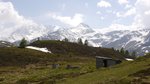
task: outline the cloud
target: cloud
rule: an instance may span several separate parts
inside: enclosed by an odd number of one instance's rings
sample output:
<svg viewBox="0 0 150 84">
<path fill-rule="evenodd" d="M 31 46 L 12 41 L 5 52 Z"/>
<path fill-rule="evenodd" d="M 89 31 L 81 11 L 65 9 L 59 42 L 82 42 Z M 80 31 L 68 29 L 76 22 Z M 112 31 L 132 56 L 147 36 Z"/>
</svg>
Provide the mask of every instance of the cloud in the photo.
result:
<svg viewBox="0 0 150 84">
<path fill-rule="evenodd" d="M 125 7 L 125 9 L 128 9 L 134 7 L 131 5 L 127 4 Z"/>
<path fill-rule="evenodd" d="M 131 25 L 135 25 L 137 27 L 136 25 L 140 25 L 140 27 L 147 26 L 145 27 L 149 27 L 150 25 L 149 21 L 150 23 L 150 0 L 137 0 L 134 4 L 130 5 L 127 4 L 125 8 L 125 9 L 129 9 L 125 12 L 118 12 L 117 11 L 116 16 L 120 18 L 124 18 L 129 16 L 133 16 L 133 15 L 135 16 L 131 18 L 133 18 L 133 21 Z"/>
<path fill-rule="evenodd" d="M 130 2 L 127 0 L 118 0 L 118 2 L 120 5 L 124 4 L 128 4 Z"/>
<path fill-rule="evenodd" d="M 61 22 L 68 25 L 72 26 L 76 26 L 81 23 L 83 22 L 84 15 L 77 13 L 72 17 L 70 16 L 62 16 L 55 13 L 51 13 L 53 12 L 49 13 L 48 12 L 48 17 L 52 18 Z"/>
<path fill-rule="evenodd" d="M 150 20 L 150 0 L 137 0 L 135 4 L 136 11 L 137 11 L 136 15 L 134 19 L 134 24 L 142 24 L 146 26 L 150 26 L 150 22 L 149 24 Z"/>
<path fill-rule="evenodd" d="M 146 11 L 143 13 L 146 15 L 150 15 L 150 10 Z"/>
<path fill-rule="evenodd" d="M 105 7 L 103 8 L 111 7 L 111 4 L 109 2 L 102 0 L 101 1 L 97 3 L 97 7 Z"/>
<path fill-rule="evenodd" d="M 11 24 L 15 25 L 26 24 L 32 23 L 32 21 L 24 18 L 23 16 L 19 15 L 19 14 L 14 8 L 12 3 L 10 2 L 0 2 L 0 23 L 3 24 L 8 24 L 6 25 L 10 24 L 13 25 Z"/>
<path fill-rule="evenodd" d="M 125 12 L 117 12 L 116 15 L 118 17 L 127 17 L 133 15 L 137 14 L 136 13 L 136 8 L 132 7 L 134 8 L 131 8 Z"/>
<path fill-rule="evenodd" d="M 104 34 L 109 32 L 114 31 L 127 30 L 133 31 L 137 30 L 137 27 L 139 27 L 139 25 L 129 25 L 129 26 L 121 24 L 116 23 L 112 23 L 112 24 L 105 28 L 100 29 L 99 31 Z M 139 31 L 140 29 L 141 28 L 138 29 Z"/>
<path fill-rule="evenodd" d="M 99 18 L 102 20 L 106 19 L 102 16 Z"/>
<path fill-rule="evenodd" d="M 11 39 L 9 38 L 11 34 L 15 31 L 19 29 L 27 28 L 27 31 L 30 25 L 35 26 L 36 26 L 37 29 L 38 27 L 40 26 L 33 21 L 34 20 L 28 19 L 27 19 L 23 16 L 18 13 L 18 11 L 16 11 L 12 3 L 10 2 L 1 2 L 0 0 L 0 30 L 3 30 L 1 31 L 0 32 L 0 40 L 4 40 L 11 41 Z M 20 40 L 20 38 L 16 38 L 14 39 Z M 20 35 L 19 37 L 25 37 L 21 35 Z M 22 32 L 21 34 L 23 34 Z"/>
</svg>

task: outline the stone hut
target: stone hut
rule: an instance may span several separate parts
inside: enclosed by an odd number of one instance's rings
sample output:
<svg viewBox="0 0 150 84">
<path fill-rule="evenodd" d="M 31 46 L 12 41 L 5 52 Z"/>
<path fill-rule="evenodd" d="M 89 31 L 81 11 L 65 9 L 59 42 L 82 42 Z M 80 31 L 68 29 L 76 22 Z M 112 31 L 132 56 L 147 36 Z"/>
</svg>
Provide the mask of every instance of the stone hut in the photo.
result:
<svg viewBox="0 0 150 84">
<path fill-rule="evenodd" d="M 108 57 L 96 56 L 96 68 L 105 67 L 113 66 L 114 65 L 121 63 L 121 60 L 113 59 Z"/>
<path fill-rule="evenodd" d="M 60 65 L 58 64 L 52 64 L 52 69 L 56 69 L 59 68 Z"/>
</svg>

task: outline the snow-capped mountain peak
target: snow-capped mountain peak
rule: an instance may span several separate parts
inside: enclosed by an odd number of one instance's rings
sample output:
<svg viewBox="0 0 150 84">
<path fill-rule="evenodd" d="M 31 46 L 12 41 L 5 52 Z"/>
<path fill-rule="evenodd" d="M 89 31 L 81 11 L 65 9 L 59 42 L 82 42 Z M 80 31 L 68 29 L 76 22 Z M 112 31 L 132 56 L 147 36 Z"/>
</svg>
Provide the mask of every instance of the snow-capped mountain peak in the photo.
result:
<svg viewBox="0 0 150 84">
<path fill-rule="evenodd" d="M 10 34 L 9 38 L 5 38 L 4 40 L 14 42 L 20 40 L 24 37 L 29 41 L 37 40 L 35 39 L 39 37 L 40 37 L 41 40 L 63 40 L 64 38 L 68 38 L 70 42 L 71 41 L 73 42 L 77 41 L 78 38 L 82 38 L 84 42 L 84 40 L 88 40 L 90 45 L 97 47 L 99 46 L 104 47 L 112 48 L 113 47 L 117 49 L 119 49 L 123 47 L 128 50 L 133 51 L 133 50 L 138 51 L 139 54 L 144 53 L 148 51 L 150 51 L 150 29 L 146 28 L 147 29 L 142 28 L 144 29 L 131 30 L 123 29 L 121 30 L 122 25 L 118 27 L 114 26 L 113 27 L 114 30 L 111 30 L 112 28 L 109 29 L 109 32 L 102 31 L 104 29 L 101 29 L 101 31 L 96 30 L 94 30 L 89 26 L 87 24 L 81 23 L 78 26 L 74 27 L 70 27 L 66 28 L 58 26 L 48 26 L 48 27 L 41 25 L 37 25 L 23 26 L 12 33 Z M 1 37 L 0 39 L 2 39 Z M 115 29 L 116 28 L 118 29 Z"/>
<path fill-rule="evenodd" d="M 86 24 L 82 23 L 81 22 L 78 26 L 71 28 L 69 28 L 70 31 L 78 34 L 86 34 L 94 32 L 95 31 Z"/>
<path fill-rule="evenodd" d="M 45 26 L 41 25 L 29 25 L 25 26 L 20 26 L 20 28 L 16 29 L 14 32 L 13 31 L 9 37 L 8 39 L 7 37 L 8 41 L 13 42 L 21 40 L 22 38 L 26 38 L 29 42 L 30 41 L 34 39 L 42 36 L 48 33 L 49 32 L 49 28 L 48 30 Z"/>
<path fill-rule="evenodd" d="M 81 24 L 77 25 L 77 28 L 83 27 L 86 28 L 90 28 L 90 26 L 84 23 L 79 23 Z"/>
</svg>

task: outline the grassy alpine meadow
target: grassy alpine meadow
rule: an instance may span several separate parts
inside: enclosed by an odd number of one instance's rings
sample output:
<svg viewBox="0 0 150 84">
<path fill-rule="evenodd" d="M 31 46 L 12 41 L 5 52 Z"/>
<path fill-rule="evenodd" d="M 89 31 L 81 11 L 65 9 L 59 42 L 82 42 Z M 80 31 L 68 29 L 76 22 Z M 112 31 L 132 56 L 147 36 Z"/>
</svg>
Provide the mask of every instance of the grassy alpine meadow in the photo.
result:
<svg viewBox="0 0 150 84">
<path fill-rule="evenodd" d="M 1 67 L 0 70 L 1 73 L 0 78 L 1 81 L 0 82 L 2 84 L 26 84 L 30 83 L 39 84 L 51 84 L 56 83 L 61 80 L 62 81 L 68 79 L 66 78 L 71 78 L 79 76 L 83 74 L 90 73 L 92 70 L 91 69 L 87 67 L 79 69 L 72 69 L 70 70 L 66 69 L 63 67 L 57 69 L 53 69 L 50 67 L 42 67 L 38 66 L 38 68 L 33 68 L 34 65 L 29 65 L 28 64 L 27 68 L 15 67 Z M 30 67 L 32 66 L 32 68 Z M 90 70 L 87 70 L 88 69 Z"/>
<path fill-rule="evenodd" d="M 148 58 L 142 57 L 139 58 L 132 62 L 124 62 L 118 65 L 112 67 L 106 68 L 102 68 L 95 71 L 91 73 L 88 73 L 84 75 L 78 76 L 80 77 L 72 78 L 68 79 L 62 82 L 59 82 L 59 84 L 150 84 L 150 56 Z"/>
<path fill-rule="evenodd" d="M 77 77 L 84 74 L 90 73 L 94 71 L 95 71 L 95 58 L 89 57 L 82 57 L 66 55 L 53 54 L 40 52 L 35 50 L 27 49 L 14 48 L 1 48 L 0 51 L 0 64 L 1 62 L 0 71 L 0 84 L 32 84 L 54 84 L 60 81 L 67 80 L 65 79 Z M 78 67 L 74 69 L 67 69 L 66 67 L 67 65 L 72 65 L 70 66 Z M 52 64 L 60 64 L 58 65 L 60 66 L 55 69 L 52 68 Z"/>
<path fill-rule="evenodd" d="M 132 84 L 138 84 L 136 83 L 143 84 L 149 84 L 150 82 L 150 60 L 149 55 L 142 57 L 139 58 L 134 61 L 129 62 L 125 61 L 122 63 L 118 65 L 112 67 L 96 69 L 95 66 L 95 58 L 85 57 L 71 56 L 55 55 L 47 53 L 45 58 L 40 58 L 43 54 L 43 52 L 38 52 L 39 54 L 38 53 L 37 55 L 37 51 L 28 49 L 19 49 L 19 52 L 15 52 L 15 57 L 17 53 L 23 53 L 29 56 L 30 59 L 35 60 L 39 59 L 39 58 L 43 60 L 38 60 L 38 62 L 34 61 L 36 63 L 28 61 L 29 63 L 24 64 L 23 62 L 22 65 L 16 64 L 21 59 L 17 60 L 12 59 L 14 62 L 14 64 L 1 65 L 0 70 L 0 84 Z M 68 64 L 73 66 L 77 66 L 79 68 L 71 69 L 65 69 Z M 52 68 L 52 64 L 56 63 L 54 64 L 60 64 L 59 68 L 54 69 Z M 7 53 L 12 55 L 13 52 L 8 48 L 4 48 L 3 51 L 7 50 Z M 12 48 L 13 51 L 17 49 L 18 51 L 18 48 Z M 36 52 L 36 55 L 32 54 Z M 28 58 L 24 58 L 24 60 L 28 59 Z M 36 56 L 36 59 L 33 58 Z M 51 60 L 55 60 L 56 61 L 51 61 Z"/>
<path fill-rule="evenodd" d="M 98 55 L 102 56 L 105 55 L 110 57 L 110 56 L 121 59 L 125 57 L 118 57 L 121 56 L 118 52 L 111 50 L 113 49 L 101 48 L 97 48 L 80 45 L 73 43 L 68 43 L 57 41 L 39 41 L 29 45 L 31 46 L 46 47 L 46 45 L 48 45 L 48 49 L 52 51 L 52 53 L 47 53 L 31 49 L 14 47 L 0 48 L 0 84 L 150 84 L 150 54 L 138 58 L 134 61 L 122 61 L 122 63 L 111 67 L 96 69 L 96 61 L 95 56 Z"/>
</svg>

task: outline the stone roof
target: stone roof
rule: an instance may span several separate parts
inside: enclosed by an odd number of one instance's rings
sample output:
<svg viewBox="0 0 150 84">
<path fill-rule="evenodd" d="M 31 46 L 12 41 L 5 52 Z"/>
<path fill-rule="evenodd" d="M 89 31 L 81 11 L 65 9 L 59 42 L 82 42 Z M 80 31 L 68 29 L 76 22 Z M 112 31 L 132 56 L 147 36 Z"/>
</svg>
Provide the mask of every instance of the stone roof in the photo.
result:
<svg viewBox="0 0 150 84">
<path fill-rule="evenodd" d="M 96 56 L 96 58 L 105 59 L 112 59 L 113 61 L 113 59 L 108 57 Z"/>
</svg>

